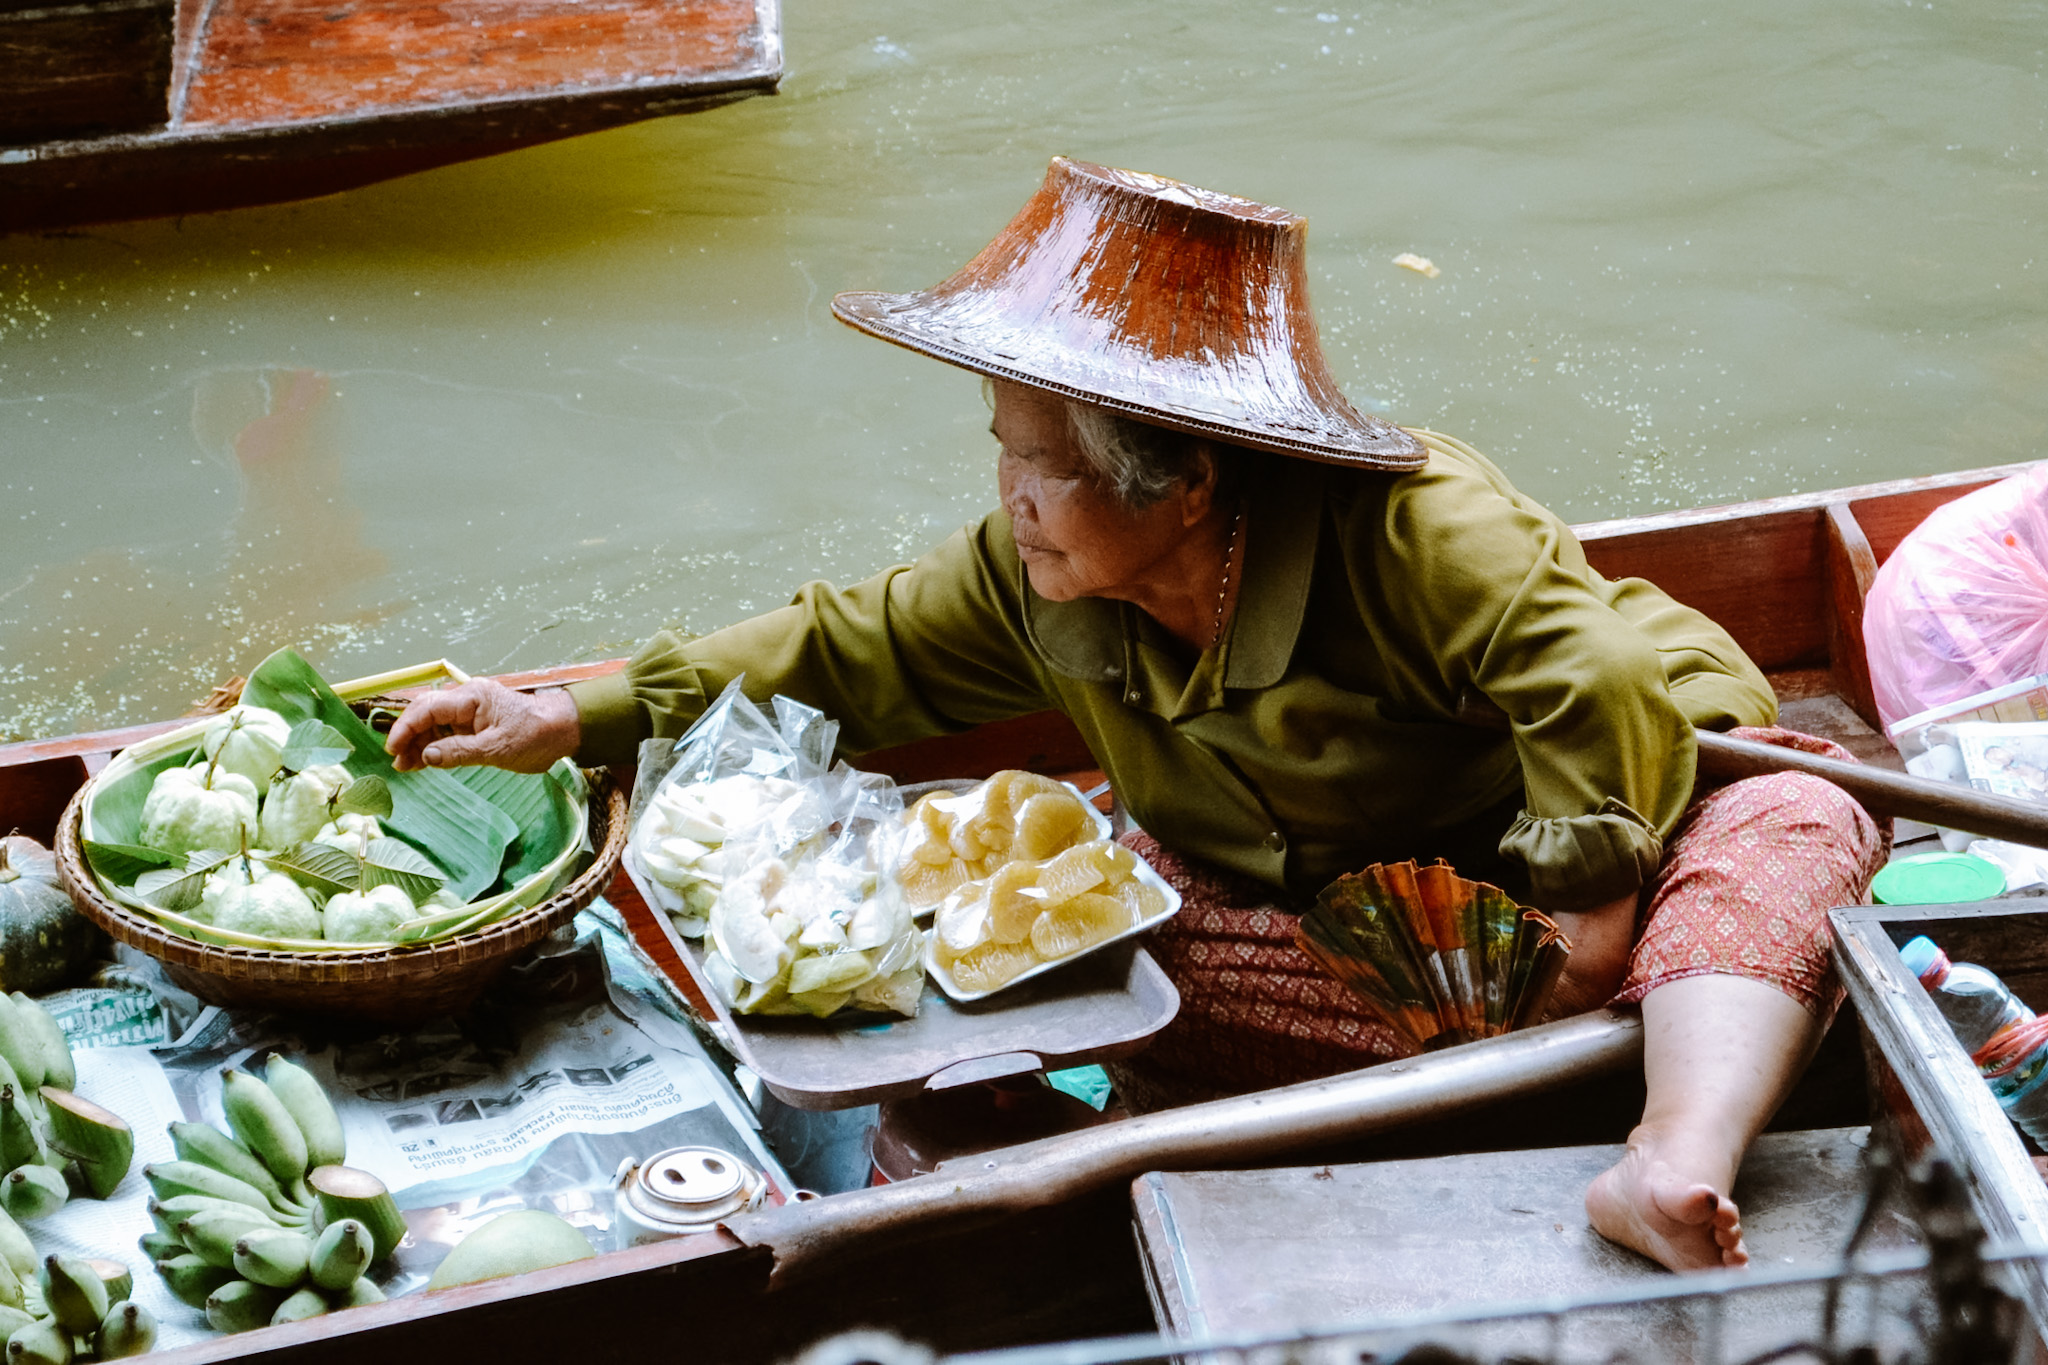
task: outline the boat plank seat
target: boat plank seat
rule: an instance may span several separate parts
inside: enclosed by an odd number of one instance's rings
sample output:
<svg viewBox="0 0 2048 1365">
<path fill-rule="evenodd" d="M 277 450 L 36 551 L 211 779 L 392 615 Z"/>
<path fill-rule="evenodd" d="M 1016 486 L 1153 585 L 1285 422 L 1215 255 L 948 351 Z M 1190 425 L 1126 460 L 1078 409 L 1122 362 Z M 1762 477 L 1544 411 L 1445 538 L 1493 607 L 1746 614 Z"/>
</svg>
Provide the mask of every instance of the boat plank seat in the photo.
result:
<svg viewBox="0 0 2048 1365">
<path fill-rule="evenodd" d="M 1619 1158 L 1623 1147 L 1599 1145 L 1266 1170 L 1148 1173 L 1132 1183 L 1134 1221 L 1160 1331 L 1173 1336 L 1267 1336 L 1350 1323 L 1464 1313 L 1561 1297 L 1596 1296 L 1670 1281 L 1663 1268 L 1596 1235 L 1587 1224 L 1582 1199 L 1585 1184 Z M 1753 1264 L 1776 1270 L 1825 1266 L 1837 1259 L 1863 1205 L 1862 1149 L 1869 1130 L 1859 1128 L 1765 1134 L 1742 1165 L 1735 1191 Z M 1571 1359 L 1640 1358 L 1646 1336 L 1661 1346 L 1706 1335 L 1697 1308 L 1639 1305 L 1610 1313 L 1574 1315 Z M 1730 1299 L 1717 1360 L 1742 1360 L 1785 1342 L 1794 1318 L 1781 1298 Z M 1489 1341 L 1488 1358 L 1559 1359 L 1537 1324 L 1523 1324 L 1529 1338 Z M 1918 1243 L 1910 1223 L 1889 1211 L 1878 1220 L 1869 1249 L 1899 1249 Z"/>
</svg>

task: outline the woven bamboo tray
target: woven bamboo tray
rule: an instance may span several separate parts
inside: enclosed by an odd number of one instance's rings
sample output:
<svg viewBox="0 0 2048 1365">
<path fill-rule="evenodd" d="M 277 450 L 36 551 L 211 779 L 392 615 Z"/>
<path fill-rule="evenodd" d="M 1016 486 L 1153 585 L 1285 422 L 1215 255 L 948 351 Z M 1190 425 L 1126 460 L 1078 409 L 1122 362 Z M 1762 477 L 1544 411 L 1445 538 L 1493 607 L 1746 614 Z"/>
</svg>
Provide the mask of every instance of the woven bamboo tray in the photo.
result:
<svg viewBox="0 0 2048 1365">
<path fill-rule="evenodd" d="M 117 939 L 160 961 L 172 981 L 210 1004 L 385 1024 L 409 1023 L 466 1009 L 488 985 L 527 950 L 568 921 L 606 888 L 617 868 L 627 840 L 626 796 L 602 769 L 590 774 L 589 835 L 595 854 L 589 865 L 551 898 L 469 935 L 427 945 L 362 952 L 304 953 L 256 950 L 202 943 L 173 932 L 103 895 L 84 861 L 80 833 L 87 788 L 72 799 L 61 818 L 55 848 L 60 876 L 79 911 Z"/>
</svg>

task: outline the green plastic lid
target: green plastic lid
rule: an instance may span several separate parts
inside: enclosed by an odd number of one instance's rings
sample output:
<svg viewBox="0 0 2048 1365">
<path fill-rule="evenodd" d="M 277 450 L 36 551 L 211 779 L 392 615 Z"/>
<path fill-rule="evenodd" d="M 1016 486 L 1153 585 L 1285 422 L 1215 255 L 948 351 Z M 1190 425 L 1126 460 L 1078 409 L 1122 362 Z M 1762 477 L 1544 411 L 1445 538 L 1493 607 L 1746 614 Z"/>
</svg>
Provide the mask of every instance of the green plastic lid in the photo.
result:
<svg viewBox="0 0 2048 1365">
<path fill-rule="evenodd" d="M 1871 887 L 1875 902 L 1888 905 L 1913 905 L 1973 902 L 1999 897 L 2007 889 L 2003 870 L 1986 860 L 1968 854 L 1941 852 L 1914 856 L 1893 861 L 1876 875 Z"/>
</svg>

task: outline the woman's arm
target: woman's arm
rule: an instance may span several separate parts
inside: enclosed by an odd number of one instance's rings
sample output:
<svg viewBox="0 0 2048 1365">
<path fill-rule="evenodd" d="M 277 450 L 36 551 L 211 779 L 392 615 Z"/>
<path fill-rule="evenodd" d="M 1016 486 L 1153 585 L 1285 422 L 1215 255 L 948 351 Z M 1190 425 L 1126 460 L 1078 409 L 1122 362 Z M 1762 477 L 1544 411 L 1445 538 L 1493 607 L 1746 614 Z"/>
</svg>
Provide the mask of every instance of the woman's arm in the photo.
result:
<svg viewBox="0 0 2048 1365">
<path fill-rule="evenodd" d="M 563 689 L 550 688 L 529 694 L 509 689 L 489 679 L 474 679 L 450 690 L 426 693 L 404 709 L 387 737 L 386 748 L 398 770 L 488 765 L 526 773 L 546 772 L 556 762 L 577 752 L 581 731 L 575 703 Z"/>
<path fill-rule="evenodd" d="M 817 707 L 840 723 L 840 747 L 854 754 L 1045 708 L 1050 702 L 1015 606 L 1018 577 L 1006 521 L 997 516 L 953 537 L 911 566 L 900 566 L 842 590 L 819 582 L 804 587 L 791 605 L 699 638 L 660 631 L 621 672 L 531 697 L 488 683 L 431 694 L 408 709 L 386 745 L 401 768 L 482 763 L 536 772 L 568 754 L 587 764 L 631 762 L 643 738 L 679 737 L 732 680 L 744 676 L 746 693 L 758 702 L 780 693 Z"/>
</svg>

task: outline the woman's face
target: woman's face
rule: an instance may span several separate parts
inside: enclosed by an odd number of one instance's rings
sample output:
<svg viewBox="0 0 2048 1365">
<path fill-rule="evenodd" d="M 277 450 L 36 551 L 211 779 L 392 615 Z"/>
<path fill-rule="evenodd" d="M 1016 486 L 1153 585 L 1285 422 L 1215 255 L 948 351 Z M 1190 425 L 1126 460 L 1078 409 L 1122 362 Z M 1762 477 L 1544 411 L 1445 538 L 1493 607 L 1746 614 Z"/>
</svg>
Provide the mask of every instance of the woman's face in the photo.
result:
<svg viewBox="0 0 2048 1365">
<path fill-rule="evenodd" d="M 1021 385 L 999 381 L 994 386 L 994 417 L 991 428 L 1002 446 L 998 472 L 1001 504 L 1012 520 L 1015 541 L 1035 593 L 1052 602 L 1091 596 L 1141 600 L 1161 587 L 1186 530 L 1187 490 L 1179 488 L 1143 509 L 1131 510 L 1098 477 L 1073 440 L 1062 399 Z"/>
</svg>

